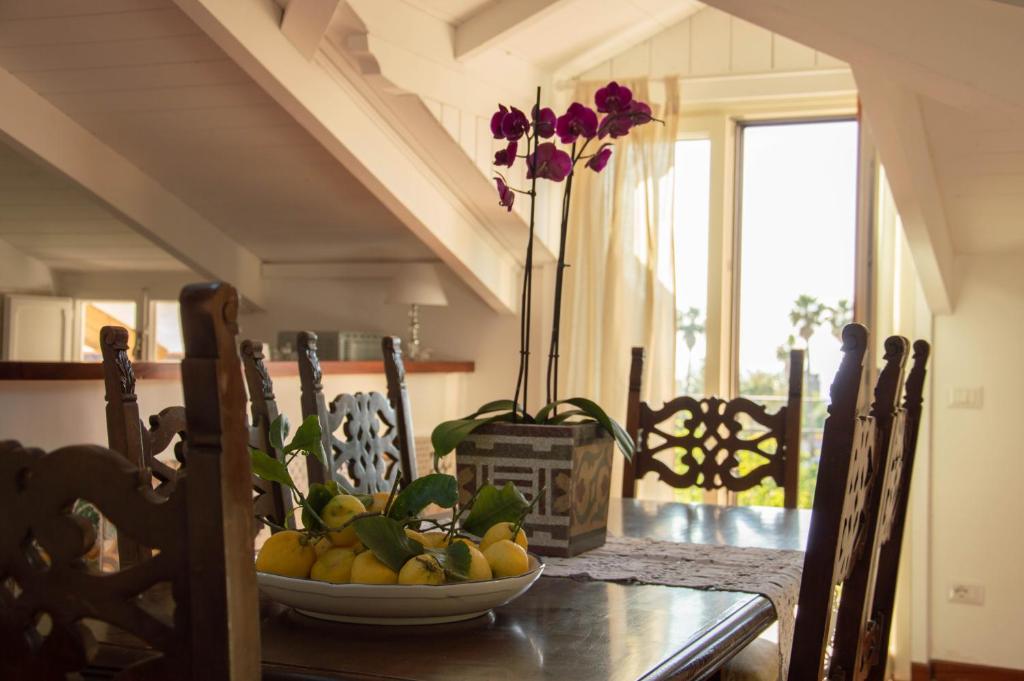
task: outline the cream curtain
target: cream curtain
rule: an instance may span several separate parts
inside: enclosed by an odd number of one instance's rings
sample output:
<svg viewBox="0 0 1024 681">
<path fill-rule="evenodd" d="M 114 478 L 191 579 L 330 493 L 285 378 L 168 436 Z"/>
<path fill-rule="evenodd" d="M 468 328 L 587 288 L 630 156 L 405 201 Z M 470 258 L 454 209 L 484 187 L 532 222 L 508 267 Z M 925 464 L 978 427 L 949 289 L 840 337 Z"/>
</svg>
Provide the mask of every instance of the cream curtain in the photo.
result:
<svg viewBox="0 0 1024 681">
<path fill-rule="evenodd" d="M 673 231 L 675 143 L 678 137 L 678 80 L 665 80 L 663 105 L 652 102 L 648 81 L 622 83 L 632 90 L 634 98 L 651 103 L 654 116 L 664 121 L 664 125 L 654 122 L 633 130 L 627 137 L 614 140 L 614 151 L 608 166 L 599 174 L 580 167 L 574 183 L 567 247 L 566 299 L 562 322 L 563 394 L 591 397 L 622 423 L 625 419 L 631 346 L 644 346 L 646 353 L 642 398 L 658 406 L 675 394 L 675 247 Z M 646 497 L 671 497 L 667 484 L 647 480 L 640 485 L 639 494 Z M 575 100 L 592 106 L 593 84 L 578 87 Z M 617 496 L 621 489 L 621 463 L 617 462 L 612 493 Z"/>
</svg>

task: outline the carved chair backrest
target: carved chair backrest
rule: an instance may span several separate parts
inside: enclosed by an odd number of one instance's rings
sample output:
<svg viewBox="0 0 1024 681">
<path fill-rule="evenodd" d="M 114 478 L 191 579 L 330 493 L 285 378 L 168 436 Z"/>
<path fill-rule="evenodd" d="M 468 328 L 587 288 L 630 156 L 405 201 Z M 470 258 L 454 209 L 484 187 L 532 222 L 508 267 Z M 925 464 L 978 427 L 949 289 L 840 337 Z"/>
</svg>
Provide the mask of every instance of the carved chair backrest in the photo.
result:
<svg viewBox="0 0 1024 681">
<path fill-rule="evenodd" d="M 0 580 L 0 678 L 23 679 L 60 679 L 85 667 L 97 647 L 83 619 L 100 620 L 132 634 L 161 654 L 131 671 L 133 678 L 244 680 L 260 674 L 259 613 L 251 537 L 252 518 L 244 391 L 235 340 L 238 299 L 234 289 L 222 283 L 186 286 L 181 296 L 185 351 L 182 369 L 187 424 L 184 449 L 189 468 L 166 494 L 156 493 L 147 474 L 121 452 L 92 445 L 69 446 L 48 453 L 10 441 L 0 443 Z M 140 545 L 155 547 L 159 552 L 113 574 L 92 573 L 82 559 L 96 537 L 90 522 L 70 512 L 74 502 L 85 499 Z"/>
<path fill-rule="evenodd" d="M 250 445 L 282 461 L 284 454 L 276 449 L 270 440 L 270 427 L 280 414 L 274 393 L 273 384 L 264 361 L 263 342 L 251 340 L 243 340 L 240 349 L 251 409 Z M 267 518 L 279 526 L 285 526 L 292 507 L 291 492 L 279 484 L 269 482 L 253 476 L 254 497 L 253 504 L 256 518 Z"/>
<path fill-rule="evenodd" d="M 834 623 L 847 616 L 852 606 L 846 587 L 863 551 L 868 524 L 866 518 L 872 492 L 871 464 L 877 456 L 878 444 L 876 416 L 860 414 L 860 393 L 868 335 L 866 328 L 858 324 L 849 324 L 843 330 L 843 357 L 830 391 L 831 401 L 825 422 L 809 533 L 800 590 L 789 674 L 790 681 L 824 678 L 833 644 Z"/>
<path fill-rule="evenodd" d="M 925 341 L 919 340 L 914 343 L 913 362 L 906 381 L 902 406 L 893 422 L 888 459 L 884 469 L 880 469 L 880 492 L 876 528 L 871 547 L 869 573 L 856 633 L 858 645 L 855 658 L 846 657 L 841 661 L 853 672 L 845 674 L 848 681 L 880 681 L 884 678 L 901 551 L 903 530 L 908 504 L 923 404 L 923 390 L 930 345 Z"/>
<path fill-rule="evenodd" d="M 864 511 L 864 525 L 856 560 L 843 586 L 842 598 L 845 606 L 838 615 L 829 672 L 830 678 L 841 678 L 850 681 L 857 677 L 856 668 L 858 658 L 866 659 L 866 652 L 874 633 L 868 631 L 871 624 L 865 613 L 870 599 L 876 566 L 878 531 L 882 513 L 884 493 L 894 473 L 898 474 L 902 468 L 903 446 L 905 435 L 905 413 L 899 403 L 903 387 L 904 371 L 909 345 L 905 337 L 893 336 L 885 340 L 884 365 L 877 377 L 871 413 L 876 425 L 876 445 L 868 462 L 869 489 Z"/>
<path fill-rule="evenodd" d="M 417 477 L 411 415 L 399 338 L 385 337 L 382 342 L 388 396 L 377 392 L 340 394 L 328 403 L 323 392 L 322 371 L 317 353 L 317 335 L 311 332 L 300 332 L 297 342 L 303 417 L 318 415 L 328 466 L 323 468 L 313 457 L 307 457 L 309 483 L 315 483 L 333 479 L 343 486 L 361 493 L 388 491 L 400 475 L 406 484 Z"/>
<path fill-rule="evenodd" d="M 132 364 L 128 354 L 128 331 L 122 327 L 104 326 L 100 332 L 104 374 L 108 446 L 151 475 L 158 494 L 169 494 L 184 463 L 183 445 L 186 428 L 185 408 L 180 406 L 167 407 L 149 418 L 148 429 L 141 420 L 135 389 L 136 381 Z M 250 390 L 256 397 L 252 402 L 253 425 L 250 429 L 250 444 L 274 456 L 279 454 L 270 446 L 266 427 L 277 415 L 270 379 L 263 364 L 262 346 L 246 340 L 242 347 L 252 349 L 244 355 L 247 379 L 259 381 L 259 387 L 255 389 L 250 381 Z M 257 515 L 270 518 L 276 524 L 282 525 L 290 507 L 290 497 L 278 486 L 253 477 L 254 503 Z M 133 564 L 150 550 L 134 543 L 130 538 L 118 535 L 119 561 L 127 566 Z M 169 447 L 176 437 L 180 438 L 174 447 L 174 466 L 158 458 Z M 266 377 L 266 386 L 258 376 L 261 370 Z M 268 389 L 271 399 L 265 398 Z"/>
<path fill-rule="evenodd" d="M 622 491 L 623 497 L 632 498 L 636 492 L 636 481 L 652 471 L 663 481 L 676 488 L 702 487 L 707 490 L 723 488 L 736 492 L 751 489 L 770 479 L 784 489 L 784 506 L 795 509 L 798 501 L 799 466 L 804 350 L 791 350 L 787 404 L 774 412 L 744 397 L 727 400 L 716 397 L 679 396 L 666 403 L 659 409 L 652 409 L 641 397 L 644 356 L 643 348 L 635 347 L 632 352 L 627 409 L 627 430 L 633 437 L 637 447 L 631 464 L 625 467 Z M 757 465 L 745 474 L 739 474 L 739 456 L 753 456 Z M 665 450 L 682 453 L 672 466 L 656 457 Z"/>
</svg>

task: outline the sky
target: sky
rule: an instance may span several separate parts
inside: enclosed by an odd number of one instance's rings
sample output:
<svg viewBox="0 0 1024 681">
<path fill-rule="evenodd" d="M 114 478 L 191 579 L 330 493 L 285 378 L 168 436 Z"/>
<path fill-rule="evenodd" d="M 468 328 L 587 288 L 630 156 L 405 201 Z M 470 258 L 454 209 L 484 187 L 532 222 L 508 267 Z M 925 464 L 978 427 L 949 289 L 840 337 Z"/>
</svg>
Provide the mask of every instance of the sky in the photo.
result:
<svg viewBox="0 0 1024 681">
<path fill-rule="evenodd" d="M 852 302 L 854 288 L 857 125 L 851 120 L 813 123 L 750 126 L 744 129 L 740 231 L 741 239 L 739 309 L 739 359 L 741 376 L 753 371 L 777 372 L 781 367 L 775 352 L 795 330 L 788 317 L 797 296 L 807 294 L 830 306 L 843 298 Z M 707 308 L 707 249 L 710 143 L 706 140 L 683 140 L 677 148 L 676 203 L 677 308 Z M 839 364 L 839 344 L 827 322 L 813 335 L 810 347 L 811 369 L 827 385 Z M 686 347 L 679 348 L 678 372 L 686 372 Z M 698 358 L 704 355 L 703 338 L 693 352 Z"/>
</svg>

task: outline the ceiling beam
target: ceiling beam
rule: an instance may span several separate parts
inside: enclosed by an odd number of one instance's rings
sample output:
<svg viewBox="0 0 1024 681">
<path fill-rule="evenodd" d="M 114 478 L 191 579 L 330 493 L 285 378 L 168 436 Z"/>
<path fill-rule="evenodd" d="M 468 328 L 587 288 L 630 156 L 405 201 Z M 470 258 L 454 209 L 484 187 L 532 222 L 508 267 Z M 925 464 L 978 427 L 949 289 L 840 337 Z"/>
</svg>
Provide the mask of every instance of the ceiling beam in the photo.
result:
<svg viewBox="0 0 1024 681">
<path fill-rule="evenodd" d="M 0 69 L 0 135 L 14 146 L 59 172 L 89 192 L 126 224 L 165 250 L 201 276 L 231 282 L 250 305 L 261 309 L 264 299 L 259 259 L 154 180 L 7 71 Z"/>
<path fill-rule="evenodd" d="M 818 0 L 703 0 L 707 4 L 843 60 L 855 67 L 871 68 L 909 86 L 913 91 L 960 108 L 1007 112 L 1024 110 L 1024 39 L 1024 14 L 1019 8 L 996 2 L 963 2 L 959 0 L 860 0 L 856 2 L 822 2 Z"/>
<path fill-rule="evenodd" d="M 284 34 L 307 60 L 312 59 L 318 49 L 333 16 L 341 0 L 291 0 L 284 9 L 284 14 L 281 24 L 281 30 Z"/>
<path fill-rule="evenodd" d="M 303 280 L 346 279 L 389 279 L 394 277 L 404 268 L 412 264 L 439 264 L 436 260 L 429 261 L 425 261 L 333 262 L 309 263 L 263 263 L 262 274 L 265 279 L 298 279 Z"/>
<path fill-rule="evenodd" d="M 955 302 L 954 251 L 944 207 L 943 197 L 937 180 L 918 95 L 882 74 L 856 67 L 854 74 L 861 98 L 863 123 L 870 128 L 893 195 L 921 284 L 930 307 L 934 313 L 951 313 Z"/>
<path fill-rule="evenodd" d="M 566 0 L 498 0 L 472 16 L 455 29 L 453 43 L 455 59 L 469 58 L 493 46 L 506 39 L 511 35 L 543 19 L 545 15 Z"/>
<path fill-rule="evenodd" d="M 312 63 L 301 56 L 278 28 L 279 13 L 270 5 L 256 0 L 175 0 L 176 4 L 343 165 L 356 175 L 369 191 L 393 213 L 496 312 L 515 312 L 518 308 L 517 283 L 521 272 L 518 261 L 476 220 L 468 209 L 446 186 L 442 175 L 446 171 L 433 160 L 421 157 L 389 119 L 388 104 L 377 100 L 365 78 L 357 73 L 343 72 L 318 58 Z"/>
</svg>

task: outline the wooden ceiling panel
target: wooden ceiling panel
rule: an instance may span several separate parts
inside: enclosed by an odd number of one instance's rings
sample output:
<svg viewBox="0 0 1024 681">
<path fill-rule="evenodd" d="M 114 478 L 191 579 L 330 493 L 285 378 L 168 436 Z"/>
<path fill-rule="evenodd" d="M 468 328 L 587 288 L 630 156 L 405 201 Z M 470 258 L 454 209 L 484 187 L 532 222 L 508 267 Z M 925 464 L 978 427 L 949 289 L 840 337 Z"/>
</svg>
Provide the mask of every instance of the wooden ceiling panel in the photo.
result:
<svg viewBox="0 0 1024 681">
<path fill-rule="evenodd" d="M 7 47 L 101 43 L 126 40 L 137 41 L 199 34 L 199 29 L 173 6 L 148 10 L 27 19 L 6 19 L 6 13 L 0 21 L 0 46 Z"/>
</svg>

